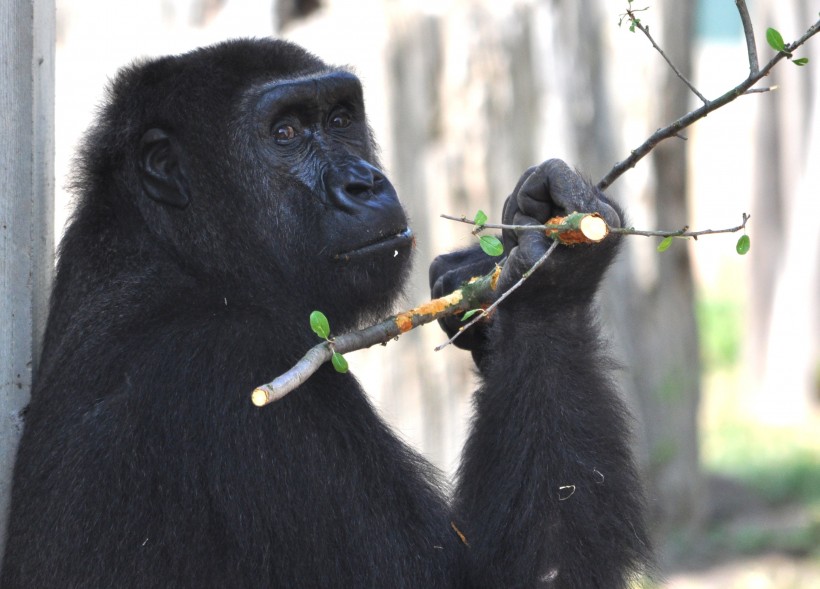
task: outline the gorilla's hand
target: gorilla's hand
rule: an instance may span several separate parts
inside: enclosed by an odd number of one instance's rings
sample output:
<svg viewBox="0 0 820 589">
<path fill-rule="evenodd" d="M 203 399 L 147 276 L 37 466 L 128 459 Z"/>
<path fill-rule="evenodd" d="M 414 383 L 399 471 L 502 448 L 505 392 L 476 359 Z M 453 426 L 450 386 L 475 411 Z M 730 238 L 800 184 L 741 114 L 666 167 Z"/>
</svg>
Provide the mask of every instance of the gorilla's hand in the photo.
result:
<svg viewBox="0 0 820 589">
<path fill-rule="evenodd" d="M 486 275 L 492 270 L 499 259 L 488 256 L 477 245 L 472 247 L 436 257 L 429 269 L 429 280 L 432 298 L 436 298 L 444 296 L 452 292 L 473 277 Z M 460 335 L 453 343 L 458 347 L 471 351 L 477 365 L 480 361 L 487 338 L 485 321 L 481 321 Z M 439 320 L 439 324 L 450 338 L 465 324 L 460 315 L 447 317 Z"/>
<path fill-rule="evenodd" d="M 553 159 L 527 170 L 504 205 L 503 223 L 510 225 L 539 225 L 556 216 L 562 216 L 572 212 L 599 213 L 610 226 L 620 227 L 622 213 L 599 192 L 562 161 Z M 611 234 L 602 243 L 586 245 L 559 246 L 544 264 L 514 293 L 500 307 L 510 309 L 521 309 L 537 313 L 573 302 L 587 304 L 593 295 L 606 268 L 614 256 L 618 239 Z M 503 230 L 503 241 L 507 258 L 498 286 L 499 293 L 505 292 L 542 256 L 553 242 L 542 231 L 528 230 Z"/>
<path fill-rule="evenodd" d="M 547 310 L 559 310 L 571 303 L 588 305 L 606 268 L 614 256 L 618 239 L 610 234 L 603 242 L 589 245 L 560 246 L 540 268 L 500 306 L 507 310 L 524 310 L 532 323 Z M 542 225 L 550 218 L 574 212 L 598 212 L 611 227 L 621 226 L 621 211 L 561 160 L 552 159 L 528 170 L 520 178 L 512 194 L 506 201 L 502 217 L 506 225 Z M 450 293 L 472 277 L 488 274 L 498 259 L 489 257 L 477 246 L 439 256 L 430 264 L 429 277 L 432 297 L 436 298 Z M 505 293 L 540 258 L 553 242 L 541 230 L 503 230 L 503 239 L 506 259 L 496 292 Z M 464 332 L 454 343 L 458 347 L 472 351 L 478 365 L 488 340 L 488 321 L 483 321 Z M 438 321 L 450 338 L 464 325 L 459 315 Z"/>
</svg>

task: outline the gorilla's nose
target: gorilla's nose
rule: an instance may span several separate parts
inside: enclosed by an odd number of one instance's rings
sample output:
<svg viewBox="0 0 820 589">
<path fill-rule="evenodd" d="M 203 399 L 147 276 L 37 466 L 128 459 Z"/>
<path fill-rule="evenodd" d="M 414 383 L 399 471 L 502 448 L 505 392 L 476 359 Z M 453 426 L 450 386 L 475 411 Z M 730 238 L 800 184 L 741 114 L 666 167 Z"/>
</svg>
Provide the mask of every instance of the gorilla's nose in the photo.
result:
<svg viewBox="0 0 820 589">
<path fill-rule="evenodd" d="M 373 195 L 374 189 L 379 178 L 384 179 L 379 171 L 363 162 L 361 162 L 356 165 L 351 166 L 347 171 L 344 186 L 345 195 L 354 199 L 368 199 Z"/>
<path fill-rule="evenodd" d="M 337 207 L 350 212 L 378 201 L 386 193 L 394 194 L 392 187 L 382 172 L 376 167 L 361 159 L 349 160 L 327 172 L 325 178 L 325 186 L 331 203 Z"/>
</svg>

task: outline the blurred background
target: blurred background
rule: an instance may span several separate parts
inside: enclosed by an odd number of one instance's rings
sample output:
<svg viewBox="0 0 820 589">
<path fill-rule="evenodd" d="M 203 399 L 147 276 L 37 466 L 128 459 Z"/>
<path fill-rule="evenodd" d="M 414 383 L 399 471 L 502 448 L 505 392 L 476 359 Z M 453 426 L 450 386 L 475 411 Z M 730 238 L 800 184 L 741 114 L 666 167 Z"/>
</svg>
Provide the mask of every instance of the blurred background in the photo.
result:
<svg viewBox="0 0 820 589">
<path fill-rule="evenodd" d="M 820 588 L 820 194 L 820 37 L 797 52 L 812 61 L 802 69 L 783 61 L 765 82 L 777 91 L 743 97 L 660 146 L 606 191 L 626 207 L 632 224 L 643 229 L 724 228 L 740 225 L 742 213 L 750 213 L 751 252 L 743 258 L 734 253 L 738 235 L 704 237 L 696 242 L 677 240 L 666 253 L 655 252 L 659 240 L 631 236 L 601 295 L 601 317 L 623 368 L 617 374 L 636 417 L 635 444 L 650 490 L 652 514 L 668 588 Z M 118 68 L 137 58 L 180 52 L 235 36 L 280 36 L 296 41 L 330 63 L 352 65 L 365 84 L 367 106 L 387 170 L 409 211 L 417 237 L 416 272 L 403 304 L 412 305 L 428 299 L 427 268 L 434 255 L 471 243 L 469 228 L 438 218 L 441 213 L 472 216 L 479 207 L 497 221 L 505 198 L 524 169 L 550 157 L 564 158 L 595 182 L 655 130 L 700 105 L 641 34 L 619 24 L 628 2 L 597 0 L 135 0 L 58 0 L 56 110 L 57 239 L 70 211 L 70 196 L 63 191 L 76 146 Z M 446 473 L 453 473 L 469 421 L 471 391 L 476 383 L 467 355 L 452 347 L 436 354 L 432 349 L 445 338 L 436 327 L 426 327 L 387 346 L 350 355 L 350 364 L 390 423 Z M 663 1 L 636 3 L 641 19 L 673 62 L 710 99 L 718 96 L 747 78 L 748 62 L 740 23 L 733 0 Z M 762 63 L 775 54 L 765 43 L 765 28 L 776 27 L 789 43 L 817 20 L 817 3 L 809 0 L 750 2 Z"/>
</svg>

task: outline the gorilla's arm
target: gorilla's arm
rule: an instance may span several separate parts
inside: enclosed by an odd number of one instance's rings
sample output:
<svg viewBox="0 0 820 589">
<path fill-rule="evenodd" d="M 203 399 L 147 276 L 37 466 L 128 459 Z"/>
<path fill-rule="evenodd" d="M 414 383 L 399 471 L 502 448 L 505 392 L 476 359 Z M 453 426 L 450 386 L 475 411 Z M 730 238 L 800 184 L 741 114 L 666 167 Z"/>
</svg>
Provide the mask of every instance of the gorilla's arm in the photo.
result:
<svg viewBox="0 0 820 589">
<path fill-rule="evenodd" d="M 609 363 L 601 347 L 593 310 L 593 299 L 602 274 L 616 252 L 614 238 L 599 245 L 557 249 L 542 268 L 502 304 L 484 334 L 474 339 L 484 381 L 475 398 L 476 414 L 464 453 L 455 496 L 455 522 L 466 538 L 475 587 L 522 587 L 539 586 L 618 589 L 627 585 L 631 574 L 649 559 L 643 516 L 641 486 L 629 451 L 627 416 L 609 375 Z M 573 211 L 600 212 L 610 224 L 620 224 L 617 211 L 562 162 L 550 161 L 526 172 L 505 206 L 504 223 L 517 225 L 542 223 L 551 216 Z M 503 293 L 546 249 L 550 242 L 540 232 L 505 232 L 504 239 L 508 257 L 498 290 Z M 440 258 L 436 273 L 454 272 L 456 266 L 470 267 L 475 256 Z"/>
</svg>

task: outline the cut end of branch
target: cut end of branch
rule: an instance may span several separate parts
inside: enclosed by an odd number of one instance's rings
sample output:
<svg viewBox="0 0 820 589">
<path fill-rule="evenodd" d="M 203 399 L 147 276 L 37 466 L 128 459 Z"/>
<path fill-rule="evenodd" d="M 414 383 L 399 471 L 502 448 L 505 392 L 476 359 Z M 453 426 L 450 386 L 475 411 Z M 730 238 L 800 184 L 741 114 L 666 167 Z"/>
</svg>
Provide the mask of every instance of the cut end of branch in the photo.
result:
<svg viewBox="0 0 820 589">
<path fill-rule="evenodd" d="M 253 404 L 258 407 L 262 407 L 270 403 L 274 399 L 271 399 L 267 391 L 262 388 L 257 388 L 253 391 L 251 399 Z"/>
<path fill-rule="evenodd" d="M 555 217 L 548 220 L 547 225 L 554 226 L 547 230 L 547 235 L 552 238 L 557 239 L 565 245 L 571 245 L 583 243 L 597 243 L 603 240 L 609 233 L 609 227 L 603 218 L 597 213 L 586 214 L 578 213 L 573 213 L 564 217 Z"/>
<path fill-rule="evenodd" d="M 582 234 L 589 240 L 593 242 L 601 242 L 609 233 L 609 227 L 602 217 L 596 213 L 592 215 L 588 215 L 581 220 L 579 228 Z"/>
</svg>

